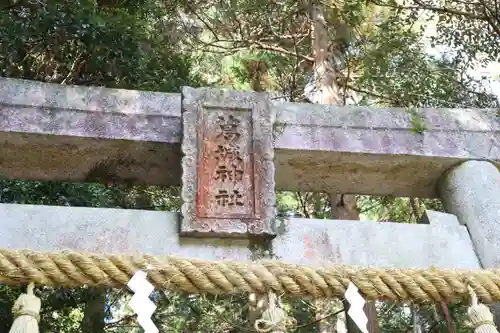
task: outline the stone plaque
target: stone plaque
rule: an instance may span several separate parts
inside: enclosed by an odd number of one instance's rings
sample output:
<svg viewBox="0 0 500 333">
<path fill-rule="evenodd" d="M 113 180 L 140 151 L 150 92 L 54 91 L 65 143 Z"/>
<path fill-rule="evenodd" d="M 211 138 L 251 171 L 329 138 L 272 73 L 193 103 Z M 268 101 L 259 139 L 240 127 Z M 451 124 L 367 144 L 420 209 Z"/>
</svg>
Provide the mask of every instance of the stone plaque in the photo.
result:
<svg viewBox="0 0 500 333">
<path fill-rule="evenodd" d="M 274 117 L 268 104 L 268 97 L 265 93 L 224 91 L 219 89 L 202 88 L 196 89 L 183 87 L 182 108 L 183 136 L 182 143 L 182 197 L 183 203 L 182 207 L 181 234 L 220 237 L 245 237 L 249 235 L 273 235 L 272 224 L 275 214 L 274 152 L 272 144 L 272 128 Z"/>
</svg>

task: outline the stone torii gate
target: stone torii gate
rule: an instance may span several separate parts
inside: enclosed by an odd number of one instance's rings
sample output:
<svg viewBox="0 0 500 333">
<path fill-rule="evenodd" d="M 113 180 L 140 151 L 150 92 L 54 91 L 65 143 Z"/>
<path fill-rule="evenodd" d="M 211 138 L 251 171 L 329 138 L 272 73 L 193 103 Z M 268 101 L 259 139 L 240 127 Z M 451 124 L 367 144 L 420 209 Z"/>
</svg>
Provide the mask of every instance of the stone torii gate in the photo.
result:
<svg viewBox="0 0 500 333">
<path fill-rule="evenodd" d="M 170 255 L 201 260 L 228 260 L 251 261 L 259 258 L 262 248 L 284 263 L 324 267 L 335 263 L 380 268 L 414 268 L 475 269 L 500 267 L 500 173 L 495 165 L 500 159 L 500 122 L 497 110 L 423 109 L 417 113 L 426 130 L 420 133 L 413 131 L 414 116 L 401 109 L 382 109 L 274 102 L 264 93 L 185 88 L 178 94 L 58 85 L 11 79 L 0 79 L 0 175 L 11 179 L 116 182 L 159 185 L 182 185 L 182 213 L 157 211 L 0 204 L 0 248 L 15 250 L 55 251 L 68 250 L 106 254 L 143 253 L 159 256 Z M 441 197 L 448 213 L 427 211 L 423 224 L 380 223 L 367 221 L 320 220 L 297 218 L 277 218 L 275 212 L 275 190 L 342 192 L 343 193 L 424 197 Z"/>
</svg>

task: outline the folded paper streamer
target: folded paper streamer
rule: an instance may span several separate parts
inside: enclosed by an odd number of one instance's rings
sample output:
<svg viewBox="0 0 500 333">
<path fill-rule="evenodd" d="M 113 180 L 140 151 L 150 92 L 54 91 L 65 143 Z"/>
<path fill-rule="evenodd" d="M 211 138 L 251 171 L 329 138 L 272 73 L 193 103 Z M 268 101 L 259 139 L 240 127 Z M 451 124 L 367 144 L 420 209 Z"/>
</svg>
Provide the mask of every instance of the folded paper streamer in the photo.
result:
<svg viewBox="0 0 500 333">
<path fill-rule="evenodd" d="M 349 309 L 348 314 L 354 322 L 363 333 L 368 333 L 367 326 L 368 319 L 364 311 L 365 299 L 360 295 L 357 287 L 351 282 L 350 282 L 345 294 L 345 298 L 349 303 L 350 305 Z"/>
<path fill-rule="evenodd" d="M 149 295 L 154 291 L 154 287 L 147 279 L 147 273 L 141 270 L 139 270 L 132 276 L 127 285 L 134 293 L 134 295 L 128 304 L 133 311 L 137 314 L 137 318 L 139 325 L 143 328 L 145 333 L 158 333 L 159 331 L 153 322 L 151 318 L 157 306 L 149 299 Z"/>
</svg>

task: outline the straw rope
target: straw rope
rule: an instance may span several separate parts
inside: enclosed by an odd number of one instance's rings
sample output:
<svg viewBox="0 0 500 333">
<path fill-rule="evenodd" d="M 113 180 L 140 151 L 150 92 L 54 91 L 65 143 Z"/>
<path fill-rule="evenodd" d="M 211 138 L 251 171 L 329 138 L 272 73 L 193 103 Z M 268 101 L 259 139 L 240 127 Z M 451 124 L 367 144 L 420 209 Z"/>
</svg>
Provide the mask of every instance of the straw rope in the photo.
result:
<svg viewBox="0 0 500 333">
<path fill-rule="evenodd" d="M 415 303 L 425 303 L 443 300 L 449 302 L 468 299 L 468 286 L 472 287 L 479 299 L 484 303 L 492 303 L 500 301 L 500 269 L 480 270 L 408 269 L 392 269 L 358 268 L 347 266 L 313 267 L 293 265 L 271 260 L 258 262 L 208 261 L 167 257 L 161 260 L 149 255 L 111 255 L 91 254 L 68 251 L 45 253 L 28 250 L 17 251 L 0 249 L 0 283 L 11 284 L 26 284 L 30 282 L 50 286 L 73 287 L 82 285 L 108 287 L 124 287 L 136 270 L 148 268 L 148 278 L 158 288 L 171 289 L 192 293 L 233 294 L 274 292 L 293 296 L 330 297 L 342 298 L 350 281 L 354 283 L 367 299 L 387 299 L 397 301 L 411 301 Z"/>
</svg>

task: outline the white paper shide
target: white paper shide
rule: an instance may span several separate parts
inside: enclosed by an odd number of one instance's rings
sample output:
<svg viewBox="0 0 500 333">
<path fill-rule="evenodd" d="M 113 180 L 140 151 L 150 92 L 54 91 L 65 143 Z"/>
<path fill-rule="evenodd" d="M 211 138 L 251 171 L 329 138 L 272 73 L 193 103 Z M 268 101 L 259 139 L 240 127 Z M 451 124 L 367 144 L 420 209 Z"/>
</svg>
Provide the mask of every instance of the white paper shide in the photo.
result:
<svg viewBox="0 0 500 333">
<path fill-rule="evenodd" d="M 149 299 L 149 295 L 153 292 L 154 286 L 146 279 L 147 273 L 140 270 L 135 273 L 129 281 L 127 285 L 134 293 L 134 295 L 128 304 L 133 311 L 138 315 L 137 320 L 146 333 L 158 333 L 159 331 L 151 319 L 151 318 L 157 306 Z"/>
<path fill-rule="evenodd" d="M 367 326 L 368 319 L 364 311 L 365 299 L 360 295 L 357 287 L 351 282 L 350 282 L 345 294 L 345 299 L 349 302 L 350 306 L 348 314 L 356 324 L 360 330 L 364 333 L 368 333 Z"/>
</svg>

